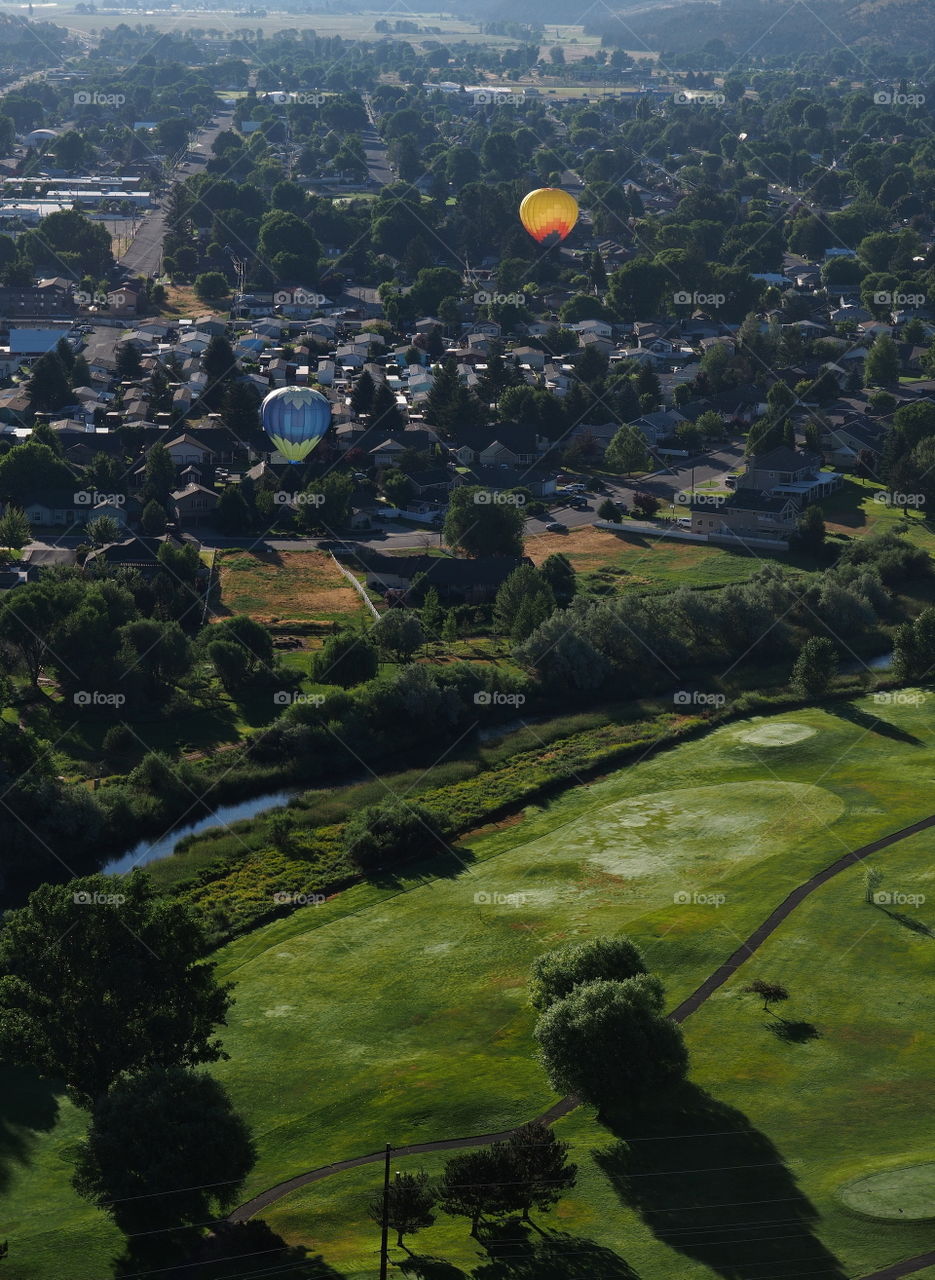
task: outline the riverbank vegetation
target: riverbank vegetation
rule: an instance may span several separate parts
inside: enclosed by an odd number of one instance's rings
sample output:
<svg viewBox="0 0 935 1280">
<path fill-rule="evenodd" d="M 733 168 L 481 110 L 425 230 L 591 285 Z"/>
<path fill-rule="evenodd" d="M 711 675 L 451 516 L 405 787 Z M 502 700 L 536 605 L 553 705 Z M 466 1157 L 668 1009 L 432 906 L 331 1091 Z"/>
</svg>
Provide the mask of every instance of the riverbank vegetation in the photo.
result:
<svg viewBox="0 0 935 1280">
<path fill-rule="evenodd" d="M 9 786 L 2 824 L 9 838 L 8 893 L 60 875 L 62 866 L 87 871 L 135 839 L 202 815 L 226 800 L 286 787 L 332 786 L 401 764 L 430 770 L 438 760 L 464 770 L 457 799 L 446 784 L 444 836 L 496 819 L 538 791 L 567 785 L 576 775 L 673 739 L 690 724 L 764 705 L 749 699 L 783 695 L 802 645 L 811 637 L 831 638 L 838 658 L 859 666 L 861 657 L 890 647 L 895 630 L 925 604 L 930 562 L 925 554 L 893 535 L 852 544 L 833 566 L 801 583 L 773 565 L 763 566 L 746 582 L 711 591 L 680 590 L 616 600 L 577 594 L 536 622 L 535 613 L 509 664 L 419 661 L 417 648 L 382 664 L 376 677 L 349 689 L 322 683 L 326 671 L 305 678 L 320 693 L 304 694 L 301 670 L 278 663 L 269 631 L 249 618 L 235 617 L 188 637 L 179 622 L 134 617 L 134 593 L 122 583 L 49 579 L 26 589 L 49 614 L 39 669 L 50 668 L 63 691 L 91 679 L 61 669 L 56 656 L 59 633 L 111 629 L 94 674 L 108 697 L 125 687 L 134 692 L 130 707 L 173 704 L 209 682 L 273 700 L 283 709 L 271 723 L 246 734 L 240 746 L 198 759 L 145 749 L 142 732 L 123 708 L 109 732 L 115 767 L 125 751 L 133 767 L 102 780 L 96 791 L 58 776 L 54 746 L 28 727 L 28 717 L 5 714 L 0 723 L 3 772 Z M 542 724 L 547 739 L 569 738 L 561 752 L 551 745 L 544 763 L 520 750 L 514 771 L 492 770 L 478 749 L 478 737 L 517 717 Z M 326 887 L 352 872 L 317 829 L 330 826 L 295 811 L 296 829 L 276 851 Z M 239 833 L 220 861 L 242 858 L 272 842 Z M 580 734 L 562 732 L 562 718 L 594 707 L 598 719 Z M 237 909 L 221 930 L 243 928 L 253 919 Z M 544 599 L 537 580 L 520 586 L 538 605 Z M 509 624 L 525 611 L 522 598 L 511 611 Z M 202 879 L 218 875 L 200 859 Z M 21 636 L 23 662 L 33 650 Z M 357 632 L 355 643 L 370 645 L 369 637 Z M 4 701 L 17 701 L 8 682 Z"/>
</svg>

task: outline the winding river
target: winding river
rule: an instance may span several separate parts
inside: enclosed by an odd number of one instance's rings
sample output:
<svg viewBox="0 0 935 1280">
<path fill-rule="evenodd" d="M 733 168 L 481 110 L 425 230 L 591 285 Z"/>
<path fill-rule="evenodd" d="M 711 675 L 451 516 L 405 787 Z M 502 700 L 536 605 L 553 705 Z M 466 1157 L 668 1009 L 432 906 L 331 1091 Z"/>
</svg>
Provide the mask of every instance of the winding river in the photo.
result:
<svg viewBox="0 0 935 1280">
<path fill-rule="evenodd" d="M 171 855 L 180 841 L 186 837 L 214 828 L 227 826 L 235 822 L 287 804 L 300 790 L 292 789 L 266 793 L 237 803 L 221 805 L 195 822 L 172 828 L 161 837 L 152 840 L 144 839 L 125 852 L 106 863 L 101 869 L 104 874 L 125 874 L 133 869 Z"/>
</svg>

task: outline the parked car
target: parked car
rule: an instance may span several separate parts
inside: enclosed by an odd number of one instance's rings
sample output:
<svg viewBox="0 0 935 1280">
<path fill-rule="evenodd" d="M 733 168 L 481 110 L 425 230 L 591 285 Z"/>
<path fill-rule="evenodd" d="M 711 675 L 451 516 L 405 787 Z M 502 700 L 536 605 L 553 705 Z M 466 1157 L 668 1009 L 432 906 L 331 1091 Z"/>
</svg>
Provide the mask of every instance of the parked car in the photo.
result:
<svg viewBox="0 0 935 1280">
<path fill-rule="evenodd" d="M 567 526 L 560 522 L 554 521 L 547 524 L 545 527 L 547 532 L 567 532 Z"/>
<path fill-rule="evenodd" d="M 569 508 L 576 510 L 588 510 L 588 504 L 584 497 L 578 496 L 569 500 L 568 504 Z"/>
</svg>

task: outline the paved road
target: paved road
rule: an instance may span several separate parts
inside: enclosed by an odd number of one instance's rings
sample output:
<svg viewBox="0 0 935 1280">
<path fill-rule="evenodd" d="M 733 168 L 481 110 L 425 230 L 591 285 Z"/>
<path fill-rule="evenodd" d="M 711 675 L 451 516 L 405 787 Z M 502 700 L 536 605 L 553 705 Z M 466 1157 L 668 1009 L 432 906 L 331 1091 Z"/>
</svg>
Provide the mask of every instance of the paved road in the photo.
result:
<svg viewBox="0 0 935 1280">
<path fill-rule="evenodd" d="M 526 521 L 526 536 L 543 535 L 547 523 L 556 521 L 571 529 L 594 524 L 597 508 L 607 495 L 631 508 L 634 494 L 637 490 L 654 492 L 663 502 L 672 502 L 677 492 L 689 489 L 692 482 L 692 467 L 690 462 L 680 460 L 673 470 L 651 476 L 633 485 L 625 483 L 607 484 L 607 493 L 587 498 L 589 509 L 580 511 L 560 506 L 543 519 L 531 518 Z M 305 551 L 319 549 L 319 538 L 291 538 L 262 535 L 225 536 L 206 529 L 195 532 L 204 546 L 209 548 L 264 547 L 274 551 Z M 441 545 L 439 531 L 431 528 L 395 530 L 391 521 L 385 521 L 386 537 L 347 539 L 356 546 L 384 550 L 417 550 Z M 716 451 L 695 459 L 694 483 L 698 485 L 736 468 L 743 456 L 742 442 L 731 442 Z M 76 547 L 85 539 L 79 534 L 48 535 L 31 543 L 26 550 L 53 547 Z M 88 348 L 109 350 L 117 330 L 101 328 L 88 337 Z"/>
<path fill-rule="evenodd" d="M 119 263 L 137 275 L 154 276 L 159 270 L 165 233 L 165 198 L 145 218 Z M 199 151 L 208 159 L 211 154 L 211 145 L 220 132 L 230 127 L 231 112 L 227 110 L 217 114 L 218 123 L 208 126 L 197 134 L 189 150 Z M 186 160 L 171 173 L 170 182 L 180 182 L 204 169 L 204 165 L 196 161 Z"/>
<path fill-rule="evenodd" d="M 935 1251 L 930 1251 L 887 1267 L 862 1278 L 862 1280 L 898 1280 L 931 1266 L 935 1266 Z"/>
<path fill-rule="evenodd" d="M 851 851 L 840 857 L 796 888 L 713 974 L 669 1015 L 676 1022 L 681 1023 L 694 1012 L 734 973 L 738 970 L 805 899 L 838 874 L 870 856 L 935 825 L 935 813 L 913 824 Z M 234 1210 L 229 1216 L 229 1221 L 244 1221 L 297 1188 L 322 1180 L 344 1170 L 381 1162 L 386 1152 L 380 1151 L 356 1157 L 298 1175 L 265 1191 Z M 431 1141 L 393 1149 L 394 1155 L 401 1156 L 479 1146 L 508 1138 L 512 1130 L 497 1133 Z M 935 1252 L 929 1252 L 895 1264 L 866 1276 L 862 1280 L 897 1280 L 935 1264 Z M 578 1099 L 569 1095 L 536 1119 L 551 1124 L 577 1107 Z"/>
<path fill-rule="evenodd" d="M 743 461 L 744 446 L 740 439 L 727 443 L 712 452 L 687 460 L 673 460 L 671 468 L 654 474 L 636 482 L 605 482 L 607 493 L 588 497 L 588 509 L 580 512 L 568 507 L 557 509 L 543 520 L 534 519 L 527 521 L 527 534 L 534 535 L 544 532 L 545 525 L 551 521 L 557 521 L 571 528 L 595 523 L 597 506 L 608 496 L 632 509 L 635 492 L 652 492 L 663 504 L 675 504 L 678 493 L 689 491 L 693 483 L 697 487 L 737 469 Z"/>
<path fill-rule="evenodd" d="M 387 161 L 387 150 L 386 146 L 376 129 L 372 127 L 360 131 L 370 179 L 382 187 L 396 181 L 396 176 Z"/>
</svg>

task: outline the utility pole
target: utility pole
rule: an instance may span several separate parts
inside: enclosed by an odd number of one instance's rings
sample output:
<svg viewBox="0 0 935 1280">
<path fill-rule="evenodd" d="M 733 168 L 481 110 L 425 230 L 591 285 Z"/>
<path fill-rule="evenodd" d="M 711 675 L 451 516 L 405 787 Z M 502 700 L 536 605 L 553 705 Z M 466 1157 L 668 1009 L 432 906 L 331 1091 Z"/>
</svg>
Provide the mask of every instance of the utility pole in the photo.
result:
<svg viewBox="0 0 935 1280">
<path fill-rule="evenodd" d="M 381 1253 L 380 1260 L 380 1280 L 387 1280 L 388 1268 L 389 1199 L 390 1191 L 390 1169 L 391 1145 L 387 1142 L 385 1150 L 385 1163 L 382 1213 Z"/>
</svg>

